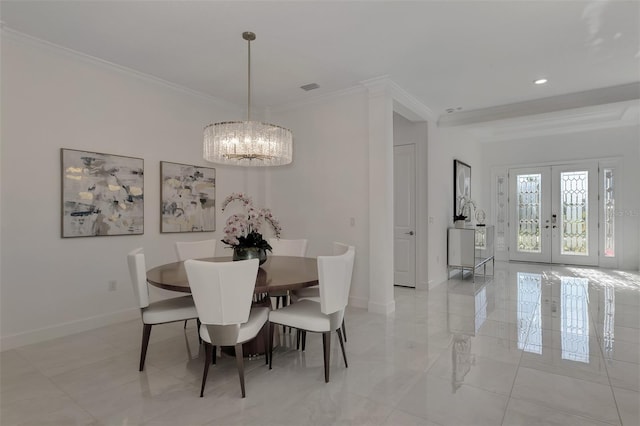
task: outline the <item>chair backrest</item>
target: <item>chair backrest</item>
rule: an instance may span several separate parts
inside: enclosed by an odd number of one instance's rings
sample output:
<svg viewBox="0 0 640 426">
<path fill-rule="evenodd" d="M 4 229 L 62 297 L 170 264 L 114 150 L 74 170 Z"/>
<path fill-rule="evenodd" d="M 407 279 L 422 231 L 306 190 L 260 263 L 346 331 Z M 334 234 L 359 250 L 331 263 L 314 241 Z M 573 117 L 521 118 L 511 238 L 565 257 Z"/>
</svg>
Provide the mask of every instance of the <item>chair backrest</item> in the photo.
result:
<svg viewBox="0 0 640 426">
<path fill-rule="evenodd" d="M 190 259 L 198 259 L 214 257 L 215 256 L 216 242 L 215 238 L 210 240 L 192 242 L 176 242 L 175 247 L 178 259 L 182 261 Z"/>
<path fill-rule="evenodd" d="M 258 270 L 259 259 L 228 262 L 213 262 L 192 260 L 185 260 L 185 267 L 190 287 L 200 321 L 204 324 L 219 325 L 241 324 L 248 321 Z"/>
<path fill-rule="evenodd" d="M 291 256 L 304 257 L 306 256 L 308 241 L 307 239 L 286 239 L 270 238 L 269 243 L 272 248 L 272 254 L 279 256 Z"/>
<path fill-rule="evenodd" d="M 344 310 L 348 303 L 348 299 L 355 256 L 355 247 L 349 246 L 347 251 L 342 254 L 334 256 L 318 256 L 317 260 L 318 264 L 319 289 L 320 295 L 321 311 L 326 315 L 330 315 L 333 330 L 341 325 L 344 314 Z"/>
<path fill-rule="evenodd" d="M 141 309 L 149 306 L 149 296 L 146 278 L 146 272 L 145 257 L 142 248 L 137 248 L 129 253 L 127 256 L 128 266 L 131 280 L 133 288 L 138 304 Z"/>
<path fill-rule="evenodd" d="M 340 242 L 333 242 L 333 255 L 340 255 L 345 253 L 348 251 L 349 247 L 348 245 Z"/>
</svg>

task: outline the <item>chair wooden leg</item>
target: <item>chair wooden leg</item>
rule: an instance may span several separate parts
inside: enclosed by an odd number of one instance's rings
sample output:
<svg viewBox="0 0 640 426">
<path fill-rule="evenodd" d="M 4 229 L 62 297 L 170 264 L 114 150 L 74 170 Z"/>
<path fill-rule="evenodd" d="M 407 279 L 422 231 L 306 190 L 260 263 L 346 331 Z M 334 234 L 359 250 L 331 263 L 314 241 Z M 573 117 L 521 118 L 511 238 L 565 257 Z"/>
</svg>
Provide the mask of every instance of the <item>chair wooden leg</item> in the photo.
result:
<svg viewBox="0 0 640 426">
<path fill-rule="evenodd" d="M 287 297 L 286 295 L 284 296 L 280 296 L 277 298 L 281 300 L 281 304 L 283 308 L 287 306 Z M 283 325 L 282 328 L 283 334 L 287 332 L 286 331 L 287 327 Z M 291 329 L 289 326 L 289 333 Z"/>
<path fill-rule="evenodd" d="M 215 365 L 217 362 L 217 346 L 213 345 L 215 346 L 212 346 L 213 350 L 212 351 L 212 359 L 211 363 Z"/>
<path fill-rule="evenodd" d="M 150 335 L 152 326 L 151 324 L 144 324 L 142 340 L 141 353 L 140 360 L 139 371 L 143 371 L 145 362 L 148 345 L 150 339 Z"/>
<path fill-rule="evenodd" d="M 288 291 L 287 293 L 284 297 L 285 302 L 286 302 L 285 306 L 291 304 L 291 300 L 289 296 L 289 295 Z M 288 333 L 291 334 L 292 332 L 292 328 L 290 327 L 288 327 Z"/>
<path fill-rule="evenodd" d="M 345 363 L 345 367 L 349 368 L 348 367 L 347 359 L 344 345 L 343 340 L 342 332 L 340 328 L 336 329 L 343 356 L 344 361 Z"/>
<path fill-rule="evenodd" d="M 268 347 L 269 353 L 269 367 L 270 371 L 272 369 L 273 351 L 273 345 L 274 329 L 275 327 L 274 323 L 269 323 L 269 343 Z"/>
<path fill-rule="evenodd" d="M 270 332 L 270 324 L 268 320 L 263 327 L 262 333 L 263 333 L 264 342 L 265 354 L 265 364 L 269 364 L 269 359 L 271 355 L 269 352 Z"/>
<path fill-rule="evenodd" d="M 205 342 L 205 358 L 203 376 L 200 397 L 203 397 L 204 389 L 205 389 L 206 381 L 209 369 L 211 356 L 212 356 L 212 350 L 213 346 L 210 344 Z"/>
<path fill-rule="evenodd" d="M 304 330 L 302 330 L 302 338 L 301 336 L 302 342 L 302 350 L 304 353 L 306 346 L 306 333 L 308 333 Z"/>
<path fill-rule="evenodd" d="M 242 344 L 235 344 L 235 354 L 239 377 L 241 388 L 242 398 L 245 398 L 245 391 L 244 370 L 244 366 L 243 355 Z"/>
<path fill-rule="evenodd" d="M 300 349 L 301 335 L 301 330 L 297 329 L 296 334 L 296 350 L 298 350 Z"/>
<path fill-rule="evenodd" d="M 187 324 L 188 320 L 185 320 L 184 323 L 184 327 L 182 328 L 186 329 Z"/>
<path fill-rule="evenodd" d="M 342 326 L 342 335 L 343 333 L 344 342 L 347 342 L 347 336 L 346 332 L 345 321 L 343 317 Z"/>
<path fill-rule="evenodd" d="M 200 334 L 200 329 L 201 323 L 199 319 L 200 318 L 196 318 L 197 324 L 197 330 L 199 342 L 199 344 L 202 344 L 202 340 Z"/>
<path fill-rule="evenodd" d="M 328 383 L 329 381 L 330 356 L 331 336 L 331 332 L 323 332 L 323 340 L 324 360 L 324 364 L 325 382 Z"/>
</svg>

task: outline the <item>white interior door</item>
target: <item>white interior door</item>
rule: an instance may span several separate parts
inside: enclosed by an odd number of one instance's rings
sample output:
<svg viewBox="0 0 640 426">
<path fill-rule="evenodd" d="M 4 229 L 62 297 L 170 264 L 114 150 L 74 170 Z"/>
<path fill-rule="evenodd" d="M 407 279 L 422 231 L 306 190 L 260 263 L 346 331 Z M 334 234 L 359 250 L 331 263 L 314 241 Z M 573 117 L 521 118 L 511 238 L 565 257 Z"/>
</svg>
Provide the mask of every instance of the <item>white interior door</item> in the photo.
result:
<svg viewBox="0 0 640 426">
<path fill-rule="evenodd" d="M 517 169 L 511 169 L 509 174 L 511 215 L 510 260 L 587 265 L 598 265 L 598 207 L 597 203 L 598 189 L 597 182 L 598 172 L 596 163 L 577 164 Z"/>
<path fill-rule="evenodd" d="M 416 261 L 415 216 L 415 144 L 394 146 L 394 284 L 403 286 L 416 287 Z"/>
</svg>

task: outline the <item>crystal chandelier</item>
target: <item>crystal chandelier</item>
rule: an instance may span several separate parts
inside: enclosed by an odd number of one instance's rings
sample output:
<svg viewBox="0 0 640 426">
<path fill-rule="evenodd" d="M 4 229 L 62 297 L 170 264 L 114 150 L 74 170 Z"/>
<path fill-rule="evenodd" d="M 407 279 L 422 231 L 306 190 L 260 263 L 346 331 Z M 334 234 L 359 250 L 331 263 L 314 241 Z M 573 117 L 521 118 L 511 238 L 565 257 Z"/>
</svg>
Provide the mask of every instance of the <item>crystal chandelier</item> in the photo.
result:
<svg viewBox="0 0 640 426">
<path fill-rule="evenodd" d="M 241 37 L 248 42 L 248 93 L 247 120 L 223 122 L 207 125 L 204 130 L 203 158 L 207 161 L 220 164 L 247 166 L 277 166 L 292 163 L 292 132 L 288 129 L 268 123 L 256 121 L 251 121 L 251 51 L 250 43 L 257 37 L 251 32 L 244 32 Z"/>
</svg>

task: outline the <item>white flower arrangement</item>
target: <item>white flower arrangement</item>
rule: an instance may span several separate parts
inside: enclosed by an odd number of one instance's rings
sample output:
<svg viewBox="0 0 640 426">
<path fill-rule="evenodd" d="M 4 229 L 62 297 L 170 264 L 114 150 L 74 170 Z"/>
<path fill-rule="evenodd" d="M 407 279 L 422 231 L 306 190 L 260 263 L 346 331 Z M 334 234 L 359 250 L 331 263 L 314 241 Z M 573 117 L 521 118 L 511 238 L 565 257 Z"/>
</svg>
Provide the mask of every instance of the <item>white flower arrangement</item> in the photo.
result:
<svg viewBox="0 0 640 426">
<path fill-rule="evenodd" d="M 243 193 L 231 193 L 222 203 L 222 212 L 224 212 L 228 205 L 234 201 L 240 201 L 245 210 L 245 214 L 233 214 L 227 220 L 224 230 L 225 236 L 221 241 L 234 248 L 258 247 L 267 250 L 271 250 L 271 246 L 268 243 L 262 236 L 260 230 L 264 222 L 269 223 L 272 227 L 277 238 L 279 238 L 282 230 L 280 224 L 272 214 L 271 210 L 266 208 L 260 209 L 254 208 L 252 199 Z"/>
</svg>

